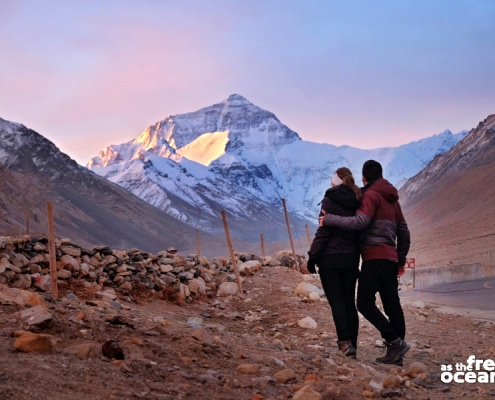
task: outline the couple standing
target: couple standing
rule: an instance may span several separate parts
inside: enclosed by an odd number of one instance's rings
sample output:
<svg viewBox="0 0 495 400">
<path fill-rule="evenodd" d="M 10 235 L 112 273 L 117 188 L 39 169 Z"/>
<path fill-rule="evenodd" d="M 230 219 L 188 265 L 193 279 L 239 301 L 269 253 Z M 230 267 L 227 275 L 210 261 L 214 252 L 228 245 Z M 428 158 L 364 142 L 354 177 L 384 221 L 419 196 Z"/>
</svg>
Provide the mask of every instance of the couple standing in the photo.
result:
<svg viewBox="0 0 495 400">
<path fill-rule="evenodd" d="M 398 283 L 397 278 L 403 274 L 407 254 L 410 244 L 410 234 L 398 201 L 398 190 L 383 177 L 381 164 L 373 160 L 369 160 L 364 163 L 362 170 L 363 188 L 359 189 L 356 185 L 350 169 L 344 167 L 336 170 L 331 179 L 331 188 L 326 191 L 319 218 L 319 226 L 309 252 L 308 270 L 314 274 L 317 265 L 324 291 L 331 307 L 338 337 L 339 350 L 346 356 L 356 357 L 359 322 L 357 310 L 371 323 L 379 330 L 387 348 L 386 356 L 376 359 L 381 363 L 402 365 L 403 355 L 411 348 L 404 340 L 406 330 L 404 316 L 398 293 Z M 387 317 L 377 308 L 375 295 L 378 291 Z M 355 289 L 358 276 L 357 309 L 355 302 Z M 361 254 L 362 260 L 361 271 L 359 271 L 359 258 Z"/>
</svg>

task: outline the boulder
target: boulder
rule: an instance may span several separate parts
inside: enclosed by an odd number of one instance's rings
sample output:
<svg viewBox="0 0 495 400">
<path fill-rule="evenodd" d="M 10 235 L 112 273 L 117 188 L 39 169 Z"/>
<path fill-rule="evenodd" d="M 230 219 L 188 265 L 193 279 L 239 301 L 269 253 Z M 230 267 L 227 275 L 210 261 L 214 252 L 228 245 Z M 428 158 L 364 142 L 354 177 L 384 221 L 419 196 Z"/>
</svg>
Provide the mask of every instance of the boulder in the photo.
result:
<svg viewBox="0 0 495 400">
<path fill-rule="evenodd" d="M 73 246 L 67 245 L 61 245 L 60 248 L 61 253 L 65 255 L 69 255 L 75 257 L 80 257 L 81 255 L 81 249 Z"/>
<path fill-rule="evenodd" d="M 18 337 L 14 343 L 14 347 L 17 351 L 24 352 L 32 352 L 49 353 L 54 351 L 55 347 L 55 342 L 52 336 L 41 334 L 27 333 Z"/>
<path fill-rule="evenodd" d="M 306 385 L 298 391 L 297 391 L 293 397 L 293 400 L 322 400 L 322 398 L 321 394 L 312 389 L 309 385 Z"/>
<path fill-rule="evenodd" d="M 239 293 L 239 291 L 237 283 L 233 282 L 223 282 L 218 288 L 218 296 L 225 297 L 225 296 L 234 295 L 238 293 Z"/>
<path fill-rule="evenodd" d="M 206 285 L 204 280 L 200 277 L 193 279 L 189 281 L 189 288 L 190 292 L 195 294 L 196 295 L 202 295 L 206 293 Z"/>
<path fill-rule="evenodd" d="M 317 327 L 317 323 L 315 320 L 308 316 L 298 321 L 298 326 L 308 329 L 316 329 Z"/>
<path fill-rule="evenodd" d="M 18 313 L 20 320 L 24 322 L 28 326 L 35 326 L 40 325 L 48 321 L 52 320 L 52 316 L 46 309 L 43 305 L 36 305 L 36 306 L 26 309 Z"/>
<path fill-rule="evenodd" d="M 255 272 L 261 269 L 261 262 L 256 260 L 250 260 L 238 265 L 238 270 L 241 275 L 246 276 L 251 275 Z"/>
<path fill-rule="evenodd" d="M 259 364 L 240 364 L 236 369 L 236 371 L 242 374 L 255 374 L 259 372 L 260 366 Z"/>
<path fill-rule="evenodd" d="M 310 293 L 314 292 L 322 296 L 324 295 L 324 291 L 315 285 L 307 282 L 303 282 L 299 284 L 298 285 L 295 290 L 294 293 L 299 296 L 309 297 Z"/>
<path fill-rule="evenodd" d="M 283 369 L 273 375 L 273 378 L 280 383 L 284 384 L 296 378 L 296 375 L 294 370 L 290 369 Z"/>
</svg>

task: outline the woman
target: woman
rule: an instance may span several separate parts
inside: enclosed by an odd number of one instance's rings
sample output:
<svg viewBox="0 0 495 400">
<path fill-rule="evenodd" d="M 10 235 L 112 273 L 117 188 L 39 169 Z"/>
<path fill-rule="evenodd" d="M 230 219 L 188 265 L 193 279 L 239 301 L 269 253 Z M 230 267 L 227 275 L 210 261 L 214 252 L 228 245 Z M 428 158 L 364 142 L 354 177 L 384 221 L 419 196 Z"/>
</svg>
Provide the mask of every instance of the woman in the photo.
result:
<svg viewBox="0 0 495 400">
<path fill-rule="evenodd" d="M 357 231 L 342 230 L 337 228 L 319 227 L 317 231 L 309 252 L 308 269 L 312 273 L 316 273 L 315 265 L 317 265 L 324 291 L 331 307 L 338 338 L 338 349 L 346 356 L 355 358 L 356 354 L 359 321 L 355 303 L 355 290 L 359 272 L 359 253 L 357 235 Z M 348 168 L 342 167 L 335 172 L 331 179 L 331 188 L 326 191 L 322 204 L 320 216 L 330 213 L 342 216 L 354 216 L 361 197 L 361 191 L 356 185 L 351 172 Z"/>
</svg>

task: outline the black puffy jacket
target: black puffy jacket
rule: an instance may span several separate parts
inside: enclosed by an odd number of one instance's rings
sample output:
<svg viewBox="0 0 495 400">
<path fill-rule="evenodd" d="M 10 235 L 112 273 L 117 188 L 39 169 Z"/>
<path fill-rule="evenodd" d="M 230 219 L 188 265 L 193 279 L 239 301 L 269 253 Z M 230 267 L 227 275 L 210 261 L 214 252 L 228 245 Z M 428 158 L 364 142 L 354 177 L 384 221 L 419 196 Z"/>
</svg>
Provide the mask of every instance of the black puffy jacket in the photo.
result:
<svg viewBox="0 0 495 400">
<path fill-rule="evenodd" d="M 357 267 L 359 263 L 358 232 L 331 227 L 319 227 L 317 231 L 309 252 L 310 259 L 314 259 L 320 268 L 331 267 Z M 327 190 L 321 205 L 326 214 L 332 214 L 342 216 L 354 216 L 359 203 L 354 192 L 344 185 L 339 185 Z M 325 215 L 321 211 L 320 216 Z"/>
</svg>

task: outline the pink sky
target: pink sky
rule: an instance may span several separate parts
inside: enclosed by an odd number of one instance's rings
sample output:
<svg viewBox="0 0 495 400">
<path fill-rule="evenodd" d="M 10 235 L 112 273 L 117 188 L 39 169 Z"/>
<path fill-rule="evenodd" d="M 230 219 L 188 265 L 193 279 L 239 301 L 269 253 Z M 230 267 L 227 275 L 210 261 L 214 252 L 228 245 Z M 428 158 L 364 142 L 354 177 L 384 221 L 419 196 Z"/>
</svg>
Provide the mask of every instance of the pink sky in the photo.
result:
<svg viewBox="0 0 495 400">
<path fill-rule="evenodd" d="M 20 122 L 51 140 L 63 151 L 83 165 L 105 146 L 132 140 L 149 125 L 170 115 L 189 112 L 221 101 L 236 92 L 257 105 L 272 112 L 305 140 L 368 148 L 399 145 L 449 129 L 454 132 L 475 127 L 480 120 L 495 112 L 495 81 L 492 76 L 495 69 L 495 3 L 488 1 L 469 2 L 465 1 L 428 3 L 384 1 L 380 9 L 365 1 L 292 2 L 170 1 L 18 1 L 0 0 L 0 118 Z"/>
</svg>

